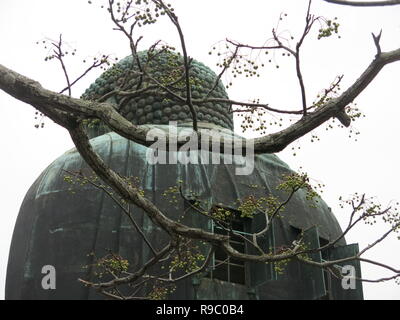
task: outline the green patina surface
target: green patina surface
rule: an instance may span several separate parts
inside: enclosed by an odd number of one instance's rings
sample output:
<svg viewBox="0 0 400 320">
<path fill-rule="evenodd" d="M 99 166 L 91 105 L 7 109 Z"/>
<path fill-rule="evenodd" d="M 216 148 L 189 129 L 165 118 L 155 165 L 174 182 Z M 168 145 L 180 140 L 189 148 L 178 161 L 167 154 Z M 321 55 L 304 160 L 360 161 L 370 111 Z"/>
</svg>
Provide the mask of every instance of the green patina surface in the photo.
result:
<svg viewBox="0 0 400 320">
<path fill-rule="evenodd" d="M 186 98 L 186 86 L 182 76 L 184 71 L 182 56 L 170 51 L 155 51 L 151 54 L 148 50 L 138 53 L 141 68 L 150 76 L 142 76 L 136 60 L 129 56 L 125 58 L 101 75 L 85 92 L 82 96 L 83 99 L 95 100 L 114 90 L 133 91 L 154 86 L 155 80 L 165 86 L 174 83 L 168 88 L 182 97 Z M 111 95 L 107 101 L 115 104 L 121 114 L 134 124 L 167 124 L 171 121 L 184 122 L 192 121 L 192 116 L 188 106 L 166 91 L 160 88 L 156 88 L 141 93 L 137 96 L 127 97 L 117 93 Z M 199 121 L 215 124 L 225 128 L 233 129 L 232 113 L 228 112 L 230 105 L 226 103 L 214 103 L 210 102 L 202 103 L 195 101 L 206 97 L 213 88 L 217 78 L 216 74 L 209 68 L 200 62 L 193 60 L 189 71 L 192 96 Z M 211 98 L 219 98 L 226 99 L 228 98 L 221 80 L 209 96 Z"/>
<path fill-rule="evenodd" d="M 114 201 L 90 184 L 81 185 L 71 193 L 71 185 L 64 180 L 66 172 L 91 172 L 75 148 L 53 162 L 32 185 L 22 204 L 14 232 L 7 273 L 6 299 L 100 299 L 97 293 L 78 283 L 76 279 L 90 279 L 91 269 L 82 267 L 94 264 L 93 251 L 100 257 L 112 249 L 133 265 L 139 266 L 150 259 L 150 250 Z M 121 137 L 100 124 L 89 123 L 89 134 L 93 148 L 111 169 L 134 181 L 140 191 L 167 216 L 190 226 L 212 231 L 210 220 L 189 207 L 182 197 L 170 201 L 179 186 L 186 199 L 197 199 L 208 213 L 216 206 L 229 210 L 241 210 L 239 201 L 251 197 L 258 199 L 271 194 L 284 199 L 288 196 L 277 189 L 284 175 L 292 172 L 289 167 L 276 156 L 271 154 L 255 155 L 252 175 L 236 175 L 235 170 L 241 163 L 224 163 L 224 153 L 219 154 L 220 164 L 204 163 L 150 164 L 147 160 L 147 147 Z M 343 290 L 339 280 L 326 281 L 321 269 L 290 261 L 279 274 L 271 264 L 259 263 L 246 263 L 245 273 L 246 285 L 206 277 L 184 280 L 171 295 L 170 299 L 319 299 L 329 297 L 335 299 L 362 299 L 362 286 L 358 282 L 356 291 Z M 85 99 L 96 100 L 109 93 L 107 101 L 115 104 L 121 114 L 133 123 L 169 132 L 170 126 L 164 125 L 174 120 L 181 123 L 176 130 L 178 134 L 192 130 L 189 108 L 162 90 L 148 90 L 136 96 L 124 97 L 113 90 L 133 91 L 146 88 L 155 82 L 146 77 L 140 78 L 140 71 L 128 56 L 99 77 L 81 97 Z M 293 243 L 303 231 L 310 249 L 321 247 L 328 240 L 337 238 L 342 232 L 336 218 L 321 198 L 316 206 L 310 206 L 305 190 L 299 190 L 272 225 L 271 234 L 258 240 L 264 252 Z M 140 52 L 139 57 L 142 65 L 152 77 L 164 85 L 175 81 L 172 91 L 185 97 L 185 83 L 182 79 L 182 57 L 174 53 L 164 52 L 149 58 L 148 52 Z M 195 105 L 203 128 L 218 130 L 222 136 L 236 137 L 232 130 L 233 124 L 228 104 L 206 103 Z M 194 99 L 205 97 L 213 87 L 217 77 L 210 69 L 194 60 L 190 72 L 190 82 Z M 153 224 L 141 208 L 131 206 L 137 224 L 156 247 L 161 247 L 170 239 L 161 228 Z M 315 261 L 327 258 L 334 261 L 358 253 L 358 245 L 346 245 L 343 238 L 336 247 L 309 257 Z M 57 290 L 43 290 L 41 285 L 43 261 L 57 268 Z M 263 213 L 256 215 L 245 224 L 250 233 L 258 232 L 266 225 Z M 220 82 L 210 97 L 227 99 L 224 86 Z M 196 160 L 204 156 L 195 150 Z M 360 278 L 360 264 L 354 264 Z M 170 151 L 177 159 L 180 152 Z M 207 151 L 208 160 L 214 154 Z M 250 248 L 248 254 L 256 254 Z"/>
</svg>

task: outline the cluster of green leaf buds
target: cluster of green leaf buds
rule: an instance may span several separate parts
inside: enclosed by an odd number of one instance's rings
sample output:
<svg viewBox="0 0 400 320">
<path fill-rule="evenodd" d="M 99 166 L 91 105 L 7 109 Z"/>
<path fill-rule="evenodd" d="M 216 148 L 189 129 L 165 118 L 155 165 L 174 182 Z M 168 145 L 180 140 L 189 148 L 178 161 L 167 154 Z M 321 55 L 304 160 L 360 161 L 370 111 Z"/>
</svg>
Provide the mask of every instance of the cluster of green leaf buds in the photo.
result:
<svg viewBox="0 0 400 320">
<path fill-rule="evenodd" d="M 338 31 L 340 24 L 335 21 L 329 20 L 325 20 L 326 27 L 324 28 L 320 28 L 319 31 L 318 35 L 318 39 L 329 37 L 333 35 L 334 34 L 338 34 L 339 30 Z M 333 20 L 337 20 L 336 16 Z"/>
</svg>

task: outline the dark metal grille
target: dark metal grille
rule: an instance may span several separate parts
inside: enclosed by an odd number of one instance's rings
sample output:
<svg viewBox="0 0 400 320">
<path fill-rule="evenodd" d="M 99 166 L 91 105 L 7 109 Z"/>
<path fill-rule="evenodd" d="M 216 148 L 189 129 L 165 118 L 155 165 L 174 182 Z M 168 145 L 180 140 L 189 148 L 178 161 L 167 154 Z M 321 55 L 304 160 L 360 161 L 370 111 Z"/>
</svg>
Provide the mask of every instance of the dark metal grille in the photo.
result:
<svg viewBox="0 0 400 320">
<path fill-rule="evenodd" d="M 212 271 L 207 275 L 211 278 L 234 283 L 242 284 L 246 284 L 246 265 L 244 261 L 238 260 L 228 256 L 226 252 L 219 248 L 217 248 L 214 255 Z M 230 243 L 234 249 L 241 253 L 245 253 L 245 241 L 244 237 L 249 234 L 245 232 L 245 221 L 239 217 L 235 217 L 230 223 L 229 227 L 225 229 L 215 224 L 213 226 L 213 232 L 217 234 L 230 235 Z M 229 231 L 230 228 L 233 232 Z"/>
</svg>

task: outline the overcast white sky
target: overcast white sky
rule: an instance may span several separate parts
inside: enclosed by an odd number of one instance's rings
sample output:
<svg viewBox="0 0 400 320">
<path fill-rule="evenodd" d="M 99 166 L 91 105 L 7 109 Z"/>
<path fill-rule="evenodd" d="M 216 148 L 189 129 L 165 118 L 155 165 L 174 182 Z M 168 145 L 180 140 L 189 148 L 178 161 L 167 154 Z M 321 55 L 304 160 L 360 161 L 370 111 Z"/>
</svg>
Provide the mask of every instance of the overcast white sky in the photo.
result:
<svg viewBox="0 0 400 320">
<path fill-rule="evenodd" d="M 356 101 L 367 117 L 353 124 L 361 133 L 357 142 L 348 138 L 348 129 L 319 130 L 321 141 L 313 144 L 308 136 L 294 145 L 301 148 L 293 158 L 290 148 L 278 155 L 294 169 L 301 167 L 315 179 L 326 184 L 324 198 L 343 226 L 347 223 L 348 210 L 339 210 L 338 197 L 358 192 L 376 196 L 384 205 L 400 197 L 398 182 L 400 178 L 399 126 L 400 110 L 400 62 L 386 67 Z M 114 31 L 104 11 L 82 0 L 0 0 L 0 63 L 40 82 L 46 88 L 59 91 L 65 84 L 58 65 L 43 62 L 45 51 L 34 43 L 46 37 L 56 38 L 61 31 L 64 39 L 78 48 L 78 53 L 85 57 L 99 53 L 115 54 L 121 58 L 130 52 L 124 37 Z M 16 218 L 24 196 L 30 186 L 46 166 L 73 145 L 65 130 L 46 120 L 46 129 L 38 130 L 34 128 L 34 109 L 0 92 L 0 107 L 2 120 L 0 127 L 0 269 L 0 299 L 4 299 L 4 289 L 9 246 Z M 322 89 L 326 88 L 337 75 L 344 74 L 343 89 L 357 78 L 373 58 L 375 53 L 371 33 L 383 29 L 381 45 L 384 52 L 400 47 L 400 7 L 374 8 L 350 8 L 327 4 L 320 0 L 314 0 L 313 12 L 330 18 L 339 17 L 342 38 L 338 40 L 306 40 L 302 63 L 309 102 Z M 304 15 L 308 0 L 286 0 L 272 1 L 250 0 L 245 2 L 237 0 L 178 0 L 173 2 L 187 40 L 189 54 L 216 70 L 214 57 L 208 55 L 210 46 L 227 37 L 260 46 L 269 38 L 281 12 L 285 12 L 289 15 L 281 24 L 281 30 L 289 29 L 296 36 L 303 27 Z M 273 65 L 265 69 L 265 74 L 258 83 L 239 82 L 229 90 L 230 98 L 245 100 L 257 97 L 275 107 L 299 108 L 301 103 L 292 61 L 277 54 L 274 59 L 281 66 L 278 71 Z M 393 236 L 367 256 L 399 268 L 399 241 Z M 400 299 L 400 286 L 393 283 L 379 284 L 364 284 L 365 299 Z M 362 248 L 388 228 L 379 224 L 373 227 L 361 227 L 347 237 L 348 242 L 359 242 Z M 177 37 L 172 27 L 167 24 L 146 30 L 143 45 L 162 38 L 177 46 Z M 363 278 L 377 278 L 387 274 L 383 271 L 363 265 Z M 99 72 L 83 80 L 73 93 L 77 97 L 97 77 Z M 78 60 L 67 60 L 72 74 L 76 75 L 85 67 Z"/>
</svg>

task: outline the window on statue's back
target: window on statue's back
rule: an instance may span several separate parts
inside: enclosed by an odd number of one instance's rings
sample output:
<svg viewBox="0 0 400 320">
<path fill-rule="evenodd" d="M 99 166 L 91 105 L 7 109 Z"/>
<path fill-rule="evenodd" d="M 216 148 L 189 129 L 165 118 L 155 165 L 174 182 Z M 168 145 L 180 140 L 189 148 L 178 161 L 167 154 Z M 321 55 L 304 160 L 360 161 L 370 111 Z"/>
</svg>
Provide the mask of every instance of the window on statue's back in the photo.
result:
<svg viewBox="0 0 400 320">
<path fill-rule="evenodd" d="M 246 284 L 246 262 L 230 257 L 222 248 L 217 248 L 214 254 L 211 271 L 207 276 L 213 279 L 216 279 L 233 283 Z M 219 223 L 215 221 L 213 223 L 213 232 L 217 234 L 228 235 L 230 236 L 230 245 L 236 250 L 241 253 L 245 253 L 246 249 L 245 237 L 250 235 L 245 231 L 250 219 L 241 218 L 239 212 L 232 212 L 232 213 L 225 223 Z"/>
</svg>

